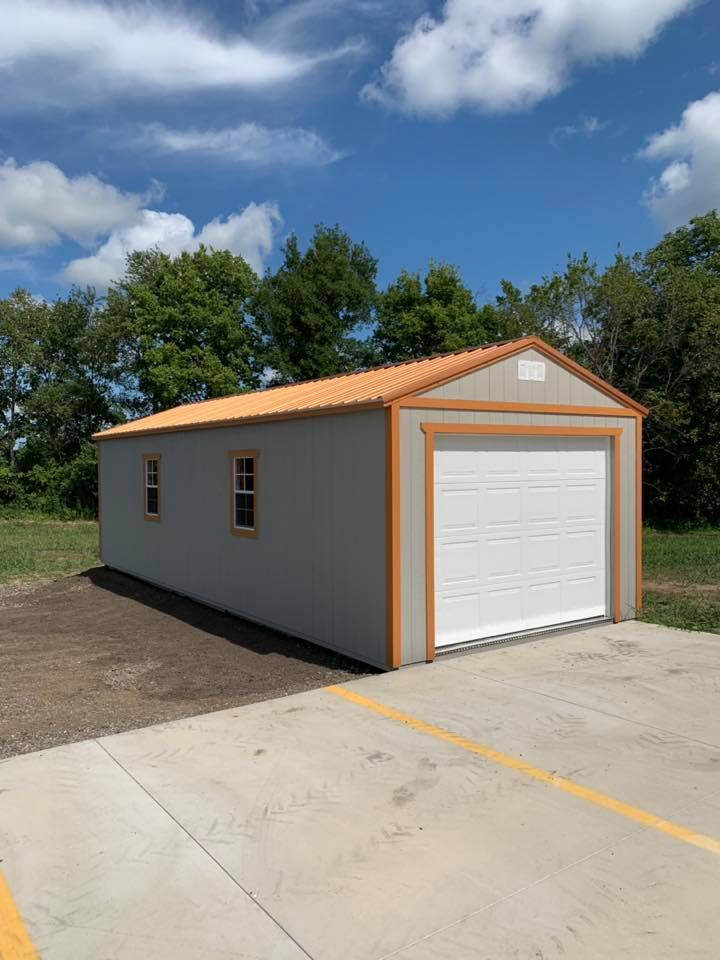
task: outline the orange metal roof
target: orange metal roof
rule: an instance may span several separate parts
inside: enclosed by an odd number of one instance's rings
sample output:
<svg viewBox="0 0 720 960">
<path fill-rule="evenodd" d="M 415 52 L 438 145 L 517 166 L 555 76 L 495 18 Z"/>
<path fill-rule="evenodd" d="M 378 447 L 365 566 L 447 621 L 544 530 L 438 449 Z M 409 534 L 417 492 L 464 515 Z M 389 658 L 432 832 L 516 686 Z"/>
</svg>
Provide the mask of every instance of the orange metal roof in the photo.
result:
<svg viewBox="0 0 720 960">
<path fill-rule="evenodd" d="M 508 341 L 437 356 L 394 364 L 371 369 L 183 405 L 108 429 L 93 436 L 101 439 L 150 432 L 162 432 L 267 417 L 282 417 L 320 410 L 371 404 L 379 406 L 422 387 L 426 381 L 432 383 L 462 371 L 476 359 L 487 358 Z"/>
<path fill-rule="evenodd" d="M 325 411 L 351 410 L 359 407 L 382 406 L 420 390 L 428 388 L 526 347 L 537 346 L 568 363 L 572 363 L 535 336 L 516 340 L 499 342 L 476 348 L 288 385 L 183 405 L 96 433 L 95 440 L 225 425 L 257 419 L 283 419 Z M 633 402 L 605 383 L 606 390 L 635 406 Z M 604 383 L 574 364 L 578 370 L 599 383 Z"/>
</svg>

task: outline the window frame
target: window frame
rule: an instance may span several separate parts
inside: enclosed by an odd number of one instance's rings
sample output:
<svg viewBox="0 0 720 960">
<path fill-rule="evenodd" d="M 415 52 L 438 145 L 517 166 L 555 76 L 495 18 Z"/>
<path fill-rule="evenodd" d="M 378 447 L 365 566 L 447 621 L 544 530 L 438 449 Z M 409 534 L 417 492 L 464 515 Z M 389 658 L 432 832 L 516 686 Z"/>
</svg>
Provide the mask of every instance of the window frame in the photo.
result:
<svg viewBox="0 0 720 960">
<path fill-rule="evenodd" d="M 229 481 L 230 529 L 231 535 L 250 538 L 257 538 L 258 534 L 259 462 L 259 450 L 255 449 L 235 450 L 229 451 Z M 252 492 L 253 512 L 253 527 L 241 527 L 236 525 L 236 494 L 243 491 L 236 491 L 236 462 L 240 459 L 251 459 L 253 463 L 253 488 Z"/>
<path fill-rule="evenodd" d="M 143 457 L 143 515 L 145 521 L 159 522 L 161 518 L 161 454 L 157 453 L 145 453 Z M 157 489 L 157 513 L 148 513 L 148 489 Z M 156 462 L 156 485 L 153 487 L 148 484 L 148 464 L 151 460 Z"/>
</svg>

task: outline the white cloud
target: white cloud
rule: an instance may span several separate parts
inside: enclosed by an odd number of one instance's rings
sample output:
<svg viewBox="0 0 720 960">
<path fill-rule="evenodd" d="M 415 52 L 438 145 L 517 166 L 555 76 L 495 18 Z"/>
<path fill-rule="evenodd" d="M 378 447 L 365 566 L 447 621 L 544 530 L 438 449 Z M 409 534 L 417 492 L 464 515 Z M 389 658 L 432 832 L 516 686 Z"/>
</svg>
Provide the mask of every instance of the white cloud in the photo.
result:
<svg viewBox="0 0 720 960">
<path fill-rule="evenodd" d="M 69 239 L 95 250 L 90 255 L 73 260 L 63 271 L 64 280 L 103 287 L 123 273 L 127 252 L 156 246 L 173 257 L 185 250 L 192 251 L 202 244 L 242 255 L 257 272 L 262 272 L 265 259 L 272 250 L 275 231 L 282 221 L 276 205 L 269 203 L 250 203 L 243 210 L 224 219 L 216 218 L 198 229 L 188 217 L 180 213 L 168 213 L 147 208 L 148 201 L 161 198 L 161 188 L 156 184 L 145 194 L 124 192 L 90 174 L 69 178 L 55 165 L 46 161 L 35 161 L 19 167 L 12 158 L 0 164 L 0 248 L 22 250 L 22 263 L 29 263 L 27 254 Z"/>
<path fill-rule="evenodd" d="M 683 112 L 680 122 L 651 137 L 639 155 L 647 160 L 668 161 L 658 177 L 652 180 L 644 198 L 647 205 L 660 222 L 671 228 L 686 222 L 690 217 L 703 214 L 713 207 L 720 209 L 720 91 L 716 91 L 699 100 L 690 103 Z"/>
<path fill-rule="evenodd" d="M 269 203 L 250 203 L 244 210 L 223 220 L 216 218 L 198 230 L 187 216 L 179 213 L 169 213 L 145 209 L 140 212 L 136 222 L 129 226 L 113 230 L 107 239 L 94 254 L 71 261 L 62 272 L 63 279 L 81 285 L 90 284 L 103 289 L 123 274 L 127 255 L 130 251 L 157 248 L 171 256 L 176 256 L 185 251 L 195 251 L 201 244 L 218 249 L 227 249 L 245 259 L 256 272 L 262 272 L 264 261 L 271 251 L 276 229 L 283 222 L 276 205 Z"/>
<path fill-rule="evenodd" d="M 44 161 L 35 161 L 19 167 L 14 159 L 10 158 L 0 164 L 0 247 L 30 247 L 57 244 L 64 235 L 82 244 L 90 244 L 100 235 L 123 224 L 131 222 L 148 199 L 148 195 L 125 193 L 90 174 L 69 178 L 54 164 Z"/>
<path fill-rule="evenodd" d="M 588 139 L 592 136 L 603 131 L 609 127 L 611 121 L 600 121 L 598 117 L 594 116 L 583 116 L 576 123 L 563 125 L 556 128 L 551 133 L 549 138 L 551 143 L 557 145 L 561 140 L 577 136 L 582 136 Z"/>
<path fill-rule="evenodd" d="M 315 54 L 300 53 L 267 45 L 262 46 L 241 35 L 225 35 L 203 20 L 161 0 L 111 4 L 93 0 L 0 0 L 0 76 L 14 80 L 14 94 L 32 104 L 96 99 L 110 93 L 180 92 L 222 87 L 257 88 L 295 80 L 323 62 L 344 55 L 357 47 L 352 44 Z M 11 108 L 14 97 L 8 97 L 6 88 L 3 98 L 6 110 Z"/>
<path fill-rule="evenodd" d="M 253 123 L 247 122 L 231 128 L 203 130 L 197 128 L 179 129 L 170 129 L 160 124 L 146 125 L 141 132 L 140 141 L 144 146 L 171 153 L 191 153 L 207 155 L 217 159 L 252 166 L 316 166 L 327 165 L 344 156 L 315 132 L 300 128 L 271 128 Z"/>
<path fill-rule="evenodd" d="M 378 80 L 364 88 L 365 98 L 403 109 L 436 116 L 449 114 L 466 105 L 488 111 L 506 111 L 527 108 L 567 87 L 574 67 L 603 59 L 640 56 L 667 22 L 693 5 L 692 0 L 491 0 L 447 0 L 439 20 L 425 13 L 396 45 Z"/>
</svg>

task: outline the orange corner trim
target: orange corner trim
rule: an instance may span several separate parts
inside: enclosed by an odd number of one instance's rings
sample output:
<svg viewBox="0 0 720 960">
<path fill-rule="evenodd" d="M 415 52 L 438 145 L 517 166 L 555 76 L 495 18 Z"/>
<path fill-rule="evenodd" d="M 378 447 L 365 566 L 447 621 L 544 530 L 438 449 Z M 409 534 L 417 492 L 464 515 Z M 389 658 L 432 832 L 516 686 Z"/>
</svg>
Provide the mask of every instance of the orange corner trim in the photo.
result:
<svg viewBox="0 0 720 960">
<path fill-rule="evenodd" d="M 400 502 L 400 441 L 399 408 L 396 404 L 386 408 L 386 549 L 387 586 L 386 591 L 387 623 L 387 661 L 389 668 L 394 669 L 401 665 L 401 551 L 400 543 L 401 531 Z"/>
</svg>

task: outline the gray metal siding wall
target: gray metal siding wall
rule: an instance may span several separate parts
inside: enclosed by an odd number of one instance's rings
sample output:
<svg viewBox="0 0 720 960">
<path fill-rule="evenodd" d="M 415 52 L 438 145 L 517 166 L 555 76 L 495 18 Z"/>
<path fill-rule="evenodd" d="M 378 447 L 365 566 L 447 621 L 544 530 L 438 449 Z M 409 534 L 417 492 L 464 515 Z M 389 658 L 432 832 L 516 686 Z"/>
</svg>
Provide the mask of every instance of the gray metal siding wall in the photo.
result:
<svg viewBox="0 0 720 960">
<path fill-rule="evenodd" d="M 400 416 L 401 550 L 402 644 L 402 664 L 426 660 L 425 521 L 425 436 L 420 427 L 421 422 L 450 423 L 554 425 L 597 427 L 619 427 L 623 429 L 621 441 L 621 605 L 623 620 L 635 617 L 636 571 L 635 550 L 636 472 L 635 439 L 636 422 L 634 417 L 607 417 L 495 413 L 429 409 L 402 409 Z M 554 402 L 541 399 L 533 402 Z"/>
<path fill-rule="evenodd" d="M 527 350 L 515 356 L 497 362 L 442 386 L 423 393 L 424 397 L 460 400 L 483 400 L 513 402 L 526 402 L 613 407 L 620 406 L 618 402 L 536 350 Z M 518 381 L 518 359 L 540 361 L 546 363 L 546 382 Z"/>
<path fill-rule="evenodd" d="M 103 561 L 110 566 L 203 601 L 383 667 L 386 660 L 385 414 L 379 410 L 224 428 L 101 441 L 101 494 Z M 229 450 L 259 449 L 258 536 L 255 540 L 230 534 Z M 161 453 L 161 522 L 143 520 L 142 454 Z"/>
</svg>

